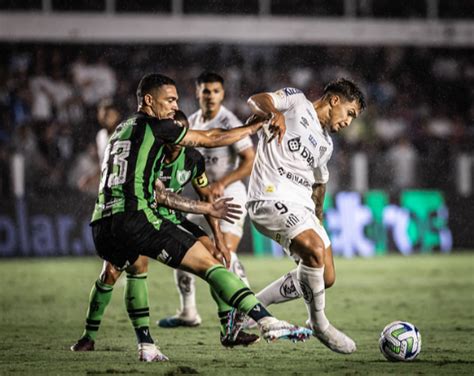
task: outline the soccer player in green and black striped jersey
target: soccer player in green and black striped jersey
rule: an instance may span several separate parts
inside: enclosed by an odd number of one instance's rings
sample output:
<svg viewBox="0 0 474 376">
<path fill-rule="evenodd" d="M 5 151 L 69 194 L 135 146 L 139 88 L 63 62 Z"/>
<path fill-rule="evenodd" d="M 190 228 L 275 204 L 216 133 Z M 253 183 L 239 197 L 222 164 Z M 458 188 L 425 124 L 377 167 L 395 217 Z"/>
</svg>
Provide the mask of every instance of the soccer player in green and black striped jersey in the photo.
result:
<svg viewBox="0 0 474 376">
<path fill-rule="evenodd" d="M 139 265 L 135 265 L 140 255 L 151 257 L 175 268 L 180 267 L 192 272 L 207 281 L 218 297 L 227 304 L 247 314 L 257 322 L 264 338 L 270 340 L 281 338 L 300 340 L 310 337 L 311 331 L 276 319 L 259 303 L 255 296 L 238 277 L 227 270 L 195 236 L 181 229 L 175 224 L 161 217 L 155 209 L 154 199 L 167 207 L 188 212 L 207 215 L 231 221 L 239 211 L 226 199 L 210 202 L 191 200 L 162 189 L 162 183 L 155 179 L 154 171 L 160 171 L 163 163 L 163 149 L 165 144 L 179 144 L 185 146 L 218 147 L 231 144 L 246 136 L 254 134 L 262 127 L 263 122 L 255 122 L 245 126 L 229 130 L 215 129 L 204 131 L 189 130 L 172 119 L 178 108 L 178 95 L 174 81 L 163 75 L 151 74 L 143 77 L 138 86 L 137 95 L 139 106 L 137 113 L 119 125 L 109 141 L 103 162 L 99 194 L 91 222 L 93 237 L 98 255 L 119 270 L 126 270 L 133 276 L 139 276 L 141 271 Z M 154 344 L 147 325 L 136 328 L 140 361 L 164 361 L 168 359 Z M 148 298 L 143 296 L 143 307 L 134 309 L 135 318 L 148 318 Z M 103 291 L 111 290 L 111 286 L 98 280 L 97 288 Z M 281 141 L 285 129 L 272 126 Z M 101 308 L 90 307 L 89 311 Z M 136 278 L 145 282 L 146 278 Z"/>
</svg>

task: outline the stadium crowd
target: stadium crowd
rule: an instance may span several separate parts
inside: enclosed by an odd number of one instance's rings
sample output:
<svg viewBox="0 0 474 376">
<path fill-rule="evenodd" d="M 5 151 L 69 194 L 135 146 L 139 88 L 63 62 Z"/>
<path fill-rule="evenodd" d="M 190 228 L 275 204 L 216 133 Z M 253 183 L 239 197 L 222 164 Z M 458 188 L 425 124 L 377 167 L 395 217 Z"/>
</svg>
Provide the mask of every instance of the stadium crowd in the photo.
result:
<svg viewBox="0 0 474 376">
<path fill-rule="evenodd" d="M 325 83 L 337 77 L 351 77 L 365 89 L 368 100 L 368 110 L 337 138 L 334 153 L 330 191 L 352 189 L 353 160 L 356 153 L 363 153 L 368 163 L 369 189 L 382 188 L 396 195 L 402 188 L 436 188 L 448 191 L 453 190 L 455 157 L 461 152 L 474 149 L 474 107 L 473 94 L 474 64 L 467 49 L 425 49 L 364 47 L 246 46 L 199 44 L 193 45 L 129 46 L 0 44 L 0 197 L 12 196 L 11 169 L 11 156 L 18 153 L 24 157 L 27 195 L 37 195 L 80 189 L 95 196 L 97 182 L 86 186 L 78 184 L 83 176 L 98 169 L 99 160 L 95 140 L 99 127 L 97 120 L 97 106 L 103 99 L 111 99 L 119 103 L 124 115 L 135 111 L 135 88 L 140 77 L 146 72 L 161 72 L 175 79 L 178 85 L 181 109 L 188 114 L 196 110 L 194 79 L 205 69 L 214 70 L 224 75 L 226 88 L 225 105 L 243 120 L 250 114 L 245 100 L 256 92 L 276 90 L 282 87 L 298 87 L 310 97 L 317 97 Z"/>
</svg>

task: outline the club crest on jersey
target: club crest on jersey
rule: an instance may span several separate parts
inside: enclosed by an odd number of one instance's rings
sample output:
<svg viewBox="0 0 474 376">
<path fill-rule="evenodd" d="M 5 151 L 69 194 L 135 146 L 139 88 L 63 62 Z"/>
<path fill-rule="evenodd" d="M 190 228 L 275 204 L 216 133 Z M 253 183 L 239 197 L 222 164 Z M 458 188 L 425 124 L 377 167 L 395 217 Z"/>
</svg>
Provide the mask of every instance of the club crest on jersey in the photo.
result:
<svg viewBox="0 0 474 376">
<path fill-rule="evenodd" d="M 300 137 L 298 137 L 296 138 L 290 139 L 288 142 L 288 146 L 290 151 L 295 152 L 299 150 L 301 146 Z"/>
<path fill-rule="evenodd" d="M 324 155 L 327 150 L 327 147 L 323 146 L 320 146 L 319 149 L 319 158 L 321 159 L 323 155 Z"/>
<path fill-rule="evenodd" d="M 180 185 L 184 185 L 189 179 L 191 174 L 191 171 L 183 170 L 178 170 L 176 176 L 177 180 Z"/>
</svg>

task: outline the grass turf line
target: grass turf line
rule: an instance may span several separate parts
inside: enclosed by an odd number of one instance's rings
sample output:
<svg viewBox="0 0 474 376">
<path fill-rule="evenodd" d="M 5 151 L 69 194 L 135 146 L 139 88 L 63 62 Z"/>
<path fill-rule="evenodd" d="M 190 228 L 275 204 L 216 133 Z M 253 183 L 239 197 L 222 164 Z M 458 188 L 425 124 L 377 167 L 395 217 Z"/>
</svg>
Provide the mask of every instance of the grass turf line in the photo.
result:
<svg viewBox="0 0 474 376">
<path fill-rule="evenodd" d="M 449 255 L 390 256 L 370 259 L 336 259 L 337 282 L 327 293 L 327 314 L 333 324 L 346 332 L 357 341 L 358 352 L 348 357 L 331 352 L 314 339 L 298 344 L 283 341 L 269 344 L 263 342 L 248 348 L 226 349 L 220 346 L 215 307 L 204 282 L 197 282 L 197 304 L 204 323 L 197 328 L 162 329 L 154 326 L 155 320 L 174 313 L 179 303 L 170 268 L 152 261 L 148 275 L 152 332 L 163 352 L 171 358 L 169 363 L 145 364 L 137 362 L 135 337 L 123 303 L 123 285 L 117 285 L 96 340 L 96 351 L 91 353 L 72 353 L 69 349 L 82 332 L 89 292 L 102 267 L 99 258 L 72 258 L 3 260 L 0 264 L 1 287 L 0 298 L 0 374 L 156 374 L 171 375 L 195 373 L 204 374 L 260 375 L 266 374 L 393 375 L 474 374 L 474 252 Z M 411 363 L 392 363 L 385 361 L 378 349 L 377 341 L 381 329 L 388 323 L 395 320 L 410 321 L 419 328 L 423 339 L 422 351 L 418 359 Z M 242 257 L 253 290 L 257 291 L 295 266 L 290 259 L 281 259 Z M 307 311 L 302 300 L 269 307 L 270 311 L 280 318 L 304 325 Z"/>
</svg>

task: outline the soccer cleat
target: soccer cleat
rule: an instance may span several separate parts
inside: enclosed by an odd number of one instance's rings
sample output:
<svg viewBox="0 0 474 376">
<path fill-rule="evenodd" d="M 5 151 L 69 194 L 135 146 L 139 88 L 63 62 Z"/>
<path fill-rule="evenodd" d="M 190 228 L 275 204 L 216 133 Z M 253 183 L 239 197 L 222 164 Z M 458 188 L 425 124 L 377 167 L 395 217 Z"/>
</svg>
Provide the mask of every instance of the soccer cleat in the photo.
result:
<svg viewBox="0 0 474 376">
<path fill-rule="evenodd" d="M 303 342 L 311 336 L 312 332 L 310 329 L 296 326 L 289 323 L 285 321 L 279 320 L 273 317 L 265 317 L 258 322 L 262 337 L 268 342 L 273 341 L 280 339 L 286 339 L 290 340 L 294 342 L 301 341 Z"/>
<path fill-rule="evenodd" d="M 167 361 L 169 360 L 167 356 L 163 354 L 155 344 L 149 343 L 141 343 L 139 344 L 138 345 L 139 355 L 139 359 L 140 361 L 149 362 L 160 362 Z"/>
<path fill-rule="evenodd" d="M 232 338 L 228 335 L 220 335 L 220 339 L 221 343 L 224 347 L 232 348 L 235 346 L 242 346 L 246 347 L 255 343 L 259 342 L 260 338 L 258 335 L 242 332 L 244 331 L 239 331 L 239 332 L 235 338 Z"/>
<path fill-rule="evenodd" d="M 177 315 L 165 318 L 157 321 L 157 326 L 164 328 L 174 328 L 182 326 L 187 327 L 195 327 L 200 325 L 202 321 L 201 317 L 197 314 L 193 317 L 189 317 L 185 316 L 179 313 Z"/>
<path fill-rule="evenodd" d="M 328 328 L 322 332 L 313 328 L 313 335 L 320 340 L 321 344 L 322 343 L 330 349 L 335 352 L 343 354 L 350 354 L 356 351 L 356 345 L 354 341 L 349 337 L 342 332 L 337 329 L 330 324 L 329 324 Z"/>
<path fill-rule="evenodd" d="M 72 346 L 70 347 L 71 351 L 78 352 L 90 351 L 94 351 L 94 347 L 95 341 L 87 337 L 82 337 Z"/>
</svg>

